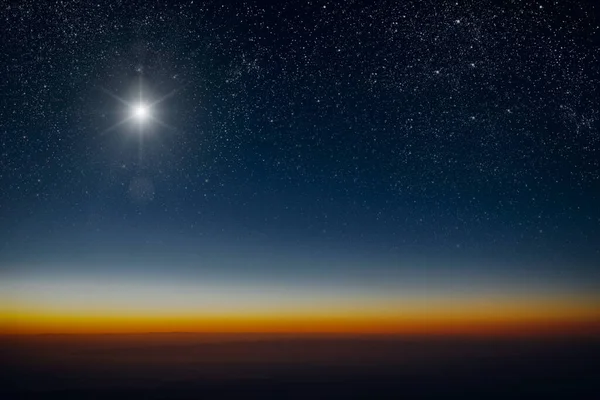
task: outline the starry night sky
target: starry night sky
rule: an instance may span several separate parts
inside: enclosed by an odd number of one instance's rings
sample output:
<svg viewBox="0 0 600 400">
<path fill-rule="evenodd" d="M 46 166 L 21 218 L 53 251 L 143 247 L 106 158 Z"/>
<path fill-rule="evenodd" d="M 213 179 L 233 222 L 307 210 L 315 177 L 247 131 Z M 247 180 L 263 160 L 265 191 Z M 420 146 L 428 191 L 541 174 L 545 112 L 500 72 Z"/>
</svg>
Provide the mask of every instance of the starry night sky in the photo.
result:
<svg viewBox="0 0 600 400">
<path fill-rule="evenodd" d="M 267 285 L 287 281 L 306 285 L 367 285 L 391 287 L 414 276 L 451 283 L 469 277 L 516 286 L 592 291 L 599 288 L 600 233 L 599 26 L 598 8 L 593 1 L 539 1 L 323 2 L 228 3 L 195 1 L 184 2 L 13 2 L 2 6 L 0 61 L 0 274 L 24 277 L 107 276 L 185 280 L 211 277 L 225 281 L 252 281 Z M 138 130 L 123 121 L 130 110 L 119 99 L 132 102 L 141 90 L 152 101 L 155 120 Z"/>
</svg>

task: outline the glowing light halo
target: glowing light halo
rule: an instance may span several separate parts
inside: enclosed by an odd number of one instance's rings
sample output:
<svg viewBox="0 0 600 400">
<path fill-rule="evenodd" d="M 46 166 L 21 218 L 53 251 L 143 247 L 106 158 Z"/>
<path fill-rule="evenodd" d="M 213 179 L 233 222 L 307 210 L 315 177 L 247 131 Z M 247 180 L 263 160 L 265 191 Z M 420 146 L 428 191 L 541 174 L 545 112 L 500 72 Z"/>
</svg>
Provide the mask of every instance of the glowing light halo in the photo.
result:
<svg viewBox="0 0 600 400">
<path fill-rule="evenodd" d="M 138 122 L 142 123 L 146 121 L 153 116 L 151 116 L 151 111 L 149 106 L 142 102 L 140 102 L 132 107 L 132 112 L 133 118 L 135 118 Z"/>
<path fill-rule="evenodd" d="M 144 95 L 143 85 L 140 81 L 139 92 L 132 100 L 127 100 L 119 96 L 104 88 L 100 89 L 126 107 L 126 113 L 125 117 L 102 132 L 105 133 L 114 130 L 126 124 L 134 122 L 137 126 L 136 131 L 140 134 L 144 133 L 151 128 L 151 124 L 157 124 L 169 129 L 173 129 L 172 127 L 159 119 L 156 115 L 156 106 L 174 94 L 175 90 L 171 91 L 166 95 L 153 100 L 152 101 Z"/>
</svg>

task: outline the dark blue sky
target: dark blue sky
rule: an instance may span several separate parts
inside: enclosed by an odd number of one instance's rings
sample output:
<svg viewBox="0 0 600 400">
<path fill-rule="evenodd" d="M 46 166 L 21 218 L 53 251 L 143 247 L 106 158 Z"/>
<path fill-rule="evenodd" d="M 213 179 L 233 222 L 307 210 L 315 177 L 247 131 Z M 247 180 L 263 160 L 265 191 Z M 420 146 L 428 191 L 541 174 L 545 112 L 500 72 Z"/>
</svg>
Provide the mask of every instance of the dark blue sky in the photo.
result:
<svg viewBox="0 0 600 400">
<path fill-rule="evenodd" d="M 422 270 L 519 276 L 519 271 L 532 271 L 550 281 L 597 281 L 600 255 L 600 175 L 598 11 L 592 2 L 537 2 L 443 1 L 425 5 L 420 2 L 313 2 L 229 5 L 221 2 L 167 4 L 148 1 L 96 5 L 91 3 L 45 6 L 32 1 L 3 7 L 1 62 L 4 79 L 0 101 L 0 270 L 27 274 L 145 272 L 168 276 L 204 268 L 224 276 L 294 276 L 354 273 L 384 277 L 388 271 Z M 129 108 L 115 97 L 134 103 L 141 87 L 149 102 L 166 97 L 152 108 L 156 120 L 139 129 L 128 123 L 112 127 L 128 116 Z"/>
</svg>

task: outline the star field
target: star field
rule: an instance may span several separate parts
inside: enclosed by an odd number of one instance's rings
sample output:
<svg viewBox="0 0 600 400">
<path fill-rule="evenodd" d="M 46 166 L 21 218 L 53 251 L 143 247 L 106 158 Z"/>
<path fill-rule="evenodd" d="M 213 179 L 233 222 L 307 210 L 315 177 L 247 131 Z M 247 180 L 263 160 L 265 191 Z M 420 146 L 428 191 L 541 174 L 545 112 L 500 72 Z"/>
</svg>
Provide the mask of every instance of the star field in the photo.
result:
<svg viewBox="0 0 600 400">
<path fill-rule="evenodd" d="M 207 248 L 239 248 L 243 254 L 322 254 L 322 260 L 385 258 L 392 269 L 401 260 L 435 259 L 435 263 L 493 268 L 496 263 L 516 269 L 528 267 L 583 280 L 596 276 L 600 251 L 599 19 L 597 5 L 590 1 L 559 1 L 319 2 L 226 3 L 218 2 L 57 2 L 51 5 L 25 1 L 2 6 L 0 129 L 0 268 L 43 264 L 40 260 L 79 265 L 107 254 L 126 260 L 169 254 L 186 264 L 203 263 Z M 149 123 L 143 136 L 132 134 L 133 128 L 118 124 L 129 111 L 115 97 L 131 100 L 139 84 L 154 99 L 162 99 L 151 111 L 160 123 Z M 283 265 L 259 268 L 295 273 L 304 267 Z"/>
</svg>

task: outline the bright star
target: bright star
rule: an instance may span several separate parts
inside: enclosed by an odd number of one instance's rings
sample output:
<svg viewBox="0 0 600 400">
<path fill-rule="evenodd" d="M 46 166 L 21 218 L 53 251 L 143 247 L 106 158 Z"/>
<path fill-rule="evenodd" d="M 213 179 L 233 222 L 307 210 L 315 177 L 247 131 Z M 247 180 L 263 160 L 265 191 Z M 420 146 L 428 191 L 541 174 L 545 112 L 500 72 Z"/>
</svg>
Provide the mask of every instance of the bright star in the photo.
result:
<svg viewBox="0 0 600 400">
<path fill-rule="evenodd" d="M 150 117 L 150 111 L 148 106 L 142 103 L 138 104 L 133 107 L 133 117 L 140 123 L 145 121 L 146 120 Z"/>
<path fill-rule="evenodd" d="M 121 128 L 128 132 L 142 134 L 151 134 L 157 132 L 159 126 L 170 130 L 173 128 L 161 120 L 160 116 L 165 114 L 160 105 L 167 99 L 173 95 L 176 91 L 172 91 L 161 97 L 156 97 L 145 87 L 140 79 L 138 87 L 131 90 L 131 97 L 128 99 L 119 96 L 106 89 L 102 88 L 104 92 L 123 105 L 122 114 L 123 118 L 105 130 L 106 132 Z"/>
</svg>

